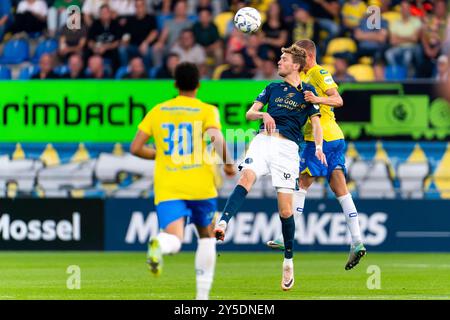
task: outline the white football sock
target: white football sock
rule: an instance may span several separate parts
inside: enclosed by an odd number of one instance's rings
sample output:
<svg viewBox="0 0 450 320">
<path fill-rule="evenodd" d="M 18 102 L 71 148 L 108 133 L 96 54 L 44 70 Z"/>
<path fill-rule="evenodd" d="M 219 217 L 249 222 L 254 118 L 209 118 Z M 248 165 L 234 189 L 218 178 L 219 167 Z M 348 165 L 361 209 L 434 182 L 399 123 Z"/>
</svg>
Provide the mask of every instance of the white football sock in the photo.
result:
<svg viewBox="0 0 450 320">
<path fill-rule="evenodd" d="M 345 195 L 337 198 L 342 208 L 347 224 L 349 230 L 351 234 L 352 244 L 356 244 L 362 241 L 359 223 L 358 214 L 350 193 Z"/>
<path fill-rule="evenodd" d="M 175 235 L 164 232 L 160 232 L 157 237 L 157 238 L 159 242 L 162 254 L 173 254 L 179 252 L 180 249 L 182 244 L 179 238 Z"/>
<path fill-rule="evenodd" d="M 293 267 L 293 261 L 292 257 L 291 259 L 284 258 L 283 264 L 283 268 L 284 266 L 288 266 Z"/>
<path fill-rule="evenodd" d="M 299 214 L 302 214 L 303 212 L 305 200 L 307 192 L 307 190 L 301 189 L 297 190 L 296 190 L 293 195 L 293 211 Z"/>
<path fill-rule="evenodd" d="M 196 279 L 197 289 L 196 300 L 209 300 L 209 294 L 212 284 L 213 280 L 216 261 L 216 238 L 202 238 L 198 240 L 198 245 L 197 250 L 195 256 L 195 261 Z"/>
</svg>

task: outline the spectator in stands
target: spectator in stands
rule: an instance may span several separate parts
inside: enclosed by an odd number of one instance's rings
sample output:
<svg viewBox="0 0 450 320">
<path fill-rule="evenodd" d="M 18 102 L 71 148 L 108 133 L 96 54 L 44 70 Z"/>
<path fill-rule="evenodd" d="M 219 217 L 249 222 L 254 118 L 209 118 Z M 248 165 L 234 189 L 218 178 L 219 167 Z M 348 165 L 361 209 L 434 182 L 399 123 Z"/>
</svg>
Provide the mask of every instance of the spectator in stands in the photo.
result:
<svg viewBox="0 0 450 320">
<path fill-rule="evenodd" d="M 170 50 L 177 40 L 182 30 L 192 27 L 192 23 L 187 17 L 187 5 L 186 1 L 178 1 L 175 6 L 173 19 L 167 20 L 162 31 L 160 36 L 158 40 L 153 47 L 154 65 L 159 66 L 161 65 L 163 56 L 166 52 Z"/>
<path fill-rule="evenodd" d="M 440 82 L 445 83 L 450 77 L 450 69 L 449 60 L 448 56 L 444 55 L 441 55 L 437 60 L 437 74 L 435 78 L 437 82 Z"/>
<path fill-rule="evenodd" d="M 246 67 L 254 74 L 262 65 L 262 58 L 269 58 L 268 47 L 261 46 L 261 39 L 259 35 L 255 34 L 251 34 L 246 36 L 245 47 L 239 51 L 243 55 Z M 269 57 L 272 58 L 276 58 L 273 56 Z"/>
<path fill-rule="evenodd" d="M 118 47 L 121 36 L 121 29 L 116 20 L 112 20 L 112 13 L 110 8 L 107 4 L 100 7 L 100 18 L 93 23 L 89 31 L 88 40 L 89 56 L 93 54 L 100 55 L 110 63 L 114 71 L 118 69 L 119 63 Z"/>
<path fill-rule="evenodd" d="M 281 79 L 283 78 L 278 75 L 278 71 L 276 63 L 271 59 L 264 59 L 266 60 L 262 60 L 261 68 L 259 68 L 256 72 L 255 77 L 254 75 L 253 80 L 283 80 Z"/>
<path fill-rule="evenodd" d="M 42 79 L 40 80 L 49 79 L 57 79 L 60 77 L 53 71 L 54 65 L 54 59 L 52 55 L 48 54 L 43 54 L 40 59 L 39 64 L 39 72 L 31 77 L 31 79 Z"/>
<path fill-rule="evenodd" d="M 120 26 L 124 27 L 127 23 L 127 19 L 135 15 L 136 11 L 135 0 L 109 0 L 109 4 L 111 7 L 113 18 L 117 20 Z"/>
<path fill-rule="evenodd" d="M 422 62 L 418 67 L 418 77 L 425 78 L 430 78 L 436 71 L 436 65 L 437 59 L 442 51 L 446 35 L 447 21 L 447 6 L 445 0 L 436 0 L 434 4 L 433 14 L 429 14 L 423 18 L 423 28 L 421 34 L 422 53 L 423 57 Z"/>
<path fill-rule="evenodd" d="M 327 32 L 327 36 L 321 41 L 315 42 L 319 44 L 319 51 L 324 52 L 330 40 L 338 36 L 340 32 L 340 25 L 335 21 L 339 21 L 341 9 L 340 0 L 302 0 L 309 4 L 311 9 L 310 13 L 318 24 L 319 25 L 319 29 Z"/>
<path fill-rule="evenodd" d="M 136 79 L 134 80 L 141 79 L 148 79 L 148 75 L 142 58 L 138 57 L 134 57 L 130 62 L 129 66 L 130 72 L 126 74 L 123 78 L 126 79 Z"/>
<path fill-rule="evenodd" d="M 3 0 L 1 1 L 0 2 L 0 43 L 3 39 L 3 36 L 6 31 L 12 20 L 11 10 L 12 10 L 11 4 L 11 0 Z"/>
<path fill-rule="evenodd" d="M 85 24 L 83 22 L 79 28 L 73 28 L 69 29 L 65 24 L 60 31 L 59 45 L 58 52 L 60 58 L 65 62 L 69 56 L 75 53 L 82 55 L 84 51 L 87 42 L 88 30 Z"/>
<path fill-rule="evenodd" d="M 206 56 L 204 48 L 198 44 L 195 43 L 194 32 L 190 29 L 186 29 L 181 32 L 179 40 L 174 46 L 170 52 L 175 53 L 180 57 L 180 62 L 189 62 L 194 63 L 198 66 L 203 65 L 206 61 Z"/>
<path fill-rule="evenodd" d="M 68 62 L 68 66 L 69 72 L 61 77 L 61 78 L 65 79 L 74 80 L 84 79 L 85 78 L 84 71 L 84 63 L 83 58 L 81 54 L 75 53 L 69 57 Z"/>
<path fill-rule="evenodd" d="M 109 4 L 109 0 L 84 0 L 83 6 L 82 9 L 83 19 L 84 21 L 87 25 L 89 27 L 93 24 L 94 20 L 99 18 L 100 10 L 101 7 L 106 4 Z"/>
<path fill-rule="evenodd" d="M 16 11 L 13 24 L 10 30 L 14 34 L 22 32 L 31 33 L 41 33 L 45 30 L 47 17 L 48 9 L 46 2 L 42 0 L 22 0 L 19 4 Z"/>
<path fill-rule="evenodd" d="M 289 29 L 288 25 L 284 22 L 284 18 L 279 3 L 275 1 L 270 4 L 267 12 L 266 13 L 266 20 L 263 24 L 261 28 L 262 45 L 267 46 L 277 54 L 280 53 L 280 48 L 286 46 L 288 39 L 289 33 Z"/>
<path fill-rule="evenodd" d="M 163 66 L 159 68 L 158 69 L 155 76 L 156 79 L 173 79 L 174 77 L 174 73 L 176 66 L 180 63 L 180 59 L 178 55 L 175 53 L 170 53 L 169 55 L 165 57 Z"/>
<path fill-rule="evenodd" d="M 348 31 L 350 36 L 353 35 L 353 30 L 359 26 L 361 21 L 366 14 L 367 6 L 365 2 L 361 0 L 346 0 L 342 7 L 341 15 L 342 17 L 342 28 L 341 33 L 345 35 Z"/>
<path fill-rule="evenodd" d="M 333 75 L 334 80 L 338 83 L 343 82 L 354 82 L 355 78 L 349 74 L 348 75 L 347 69 L 348 71 L 349 59 L 351 57 L 347 57 L 347 54 L 343 53 L 339 54 L 335 54 L 334 57 L 334 65 L 335 71 Z"/>
<path fill-rule="evenodd" d="M 311 17 L 310 11 L 311 9 L 309 5 L 305 3 L 301 3 L 294 6 L 294 21 L 291 30 L 291 43 L 294 43 L 299 40 L 306 39 L 310 39 L 316 43 L 319 43 L 319 36 L 320 28 L 318 23 L 312 15 Z M 318 50 L 318 56 L 320 53 Z"/>
<path fill-rule="evenodd" d="M 56 35 L 56 31 L 62 28 L 66 25 L 67 17 L 67 9 L 71 6 L 78 6 L 80 9 L 83 1 L 79 0 L 55 0 L 55 1 L 48 11 L 47 23 L 48 27 L 49 34 L 52 38 Z"/>
<path fill-rule="evenodd" d="M 389 33 L 388 28 L 388 23 L 385 19 L 381 18 L 380 23 L 380 28 L 371 28 L 369 23 L 370 15 L 368 15 L 362 19 L 358 27 L 354 31 L 354 37 L 358 42 L 358 50 L 356 54 L 357 59 L 363 56 L 370 56 L 377 60 L 382 59 L 387 48 L 387 41 Z"/>
<path fill-rule="evenodd" d="M 420 59 L 420 48 L 418 44 L 419 36 L 422 24 L 418 18 L 411 16 L 410 11 L 410 3 L 406 0 L 401 0 L 401 19 L 395 21 L 389 26 L 391 47 L 386 51 L 385 56 L 389 65 L 395 66 L 400 65 L 406 68 L 410 68 L 414 57 L 418 60 Z M 411 75 L 411 70 L 408 70 L 408 74 Z M 420 61 L 416 61 L 419 65 Z"/>
<path fill-rule="evenodd" d="M 201 8 L 198 15 L 200 19 L 193 26 L 193 30 L 196 42 L 204 48 L 207 56 L 213 58 L 215 64 L 222 64 L 223 60 L 223 44 L 220 38 L 219 33 L 217 27 L 212 20 L 212 13 L 210 9 L 205 8 Z"/>
<path fill-rule="evenodd" d="M 88 67 L 87 78 L 96 79 L 106 79 L 110 78 L 106 73 L 105 71 L 104 60 L 101 55 L 94 55 L 89 58 L 88 63 Z"/>
<path fill-rule="evenodd" d="M 249 70 L 247 69 L 243 55 L 239 52 L 236 52 L 231 54 L 229 58 L 229 62 L 230 68 L 226 70 L 223 71 L 220 76 L 220 79 L 249 79 L 253 77 L 253 76 Z"/>
<path fill-rule="evenodd" d="M 152 47 L 158 36 L 157 24 L 155 16 L 147 12 L 147 7 L 144 0 L 136 0 L 135 4 L 136 8 L 136 15 L 132 17 L 128 18 L 125 28 L 125 34 L 122 39 L 122 43 L 119 50 L 121 65 L 123 66 L 127 65 L 131 57 L 141 56 L 143 59 L 147 69 L 152 66 Z"/>
</svg>

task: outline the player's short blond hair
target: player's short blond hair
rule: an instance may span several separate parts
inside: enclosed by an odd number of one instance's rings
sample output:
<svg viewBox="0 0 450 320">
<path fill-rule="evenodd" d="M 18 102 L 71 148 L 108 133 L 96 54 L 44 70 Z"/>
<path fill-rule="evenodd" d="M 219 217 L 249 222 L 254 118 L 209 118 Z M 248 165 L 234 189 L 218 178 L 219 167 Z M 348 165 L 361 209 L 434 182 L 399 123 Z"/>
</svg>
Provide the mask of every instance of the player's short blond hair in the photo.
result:
<svg viewBox="0 0 450 320">
<path fill-rule="evenodd" d="M 306 64 L 307 54 L 306 50 L 294 44 L 287 48 L 282 47 L 284 48 L 281 49 L 282 53 L 284 53 L 291 54 L 293 61 L 293 63 L 301 65 L 300 66 L 299 72 L 303 70 Z"/>
<path fill-rule="evenodd" d="M 310 54 L 316 55 L 316 46 L 315 44 L 312 40 L 308 39 L 301 39 L 303 40 L 299 40 L 294 44 L 296 45 L 302 48 L 303 48 Z"/>
</svg>

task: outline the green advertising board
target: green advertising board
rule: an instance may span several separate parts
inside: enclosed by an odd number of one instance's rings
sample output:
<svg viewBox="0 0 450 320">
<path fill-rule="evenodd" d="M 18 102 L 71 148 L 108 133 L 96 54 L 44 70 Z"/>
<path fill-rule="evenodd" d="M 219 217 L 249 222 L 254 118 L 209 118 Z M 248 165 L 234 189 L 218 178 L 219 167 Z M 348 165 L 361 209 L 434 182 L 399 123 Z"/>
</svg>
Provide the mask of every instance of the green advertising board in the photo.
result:
<svg viewBox="0 0 450 320">
<path fill-rule="evenodd" d="M 149 110 L 155 105 L 176 96 L 177 92 L 172 81 L 67 81 L 50 80 L 46 81 L 0 81 L 0 142 L 130 142 L 135 134 L 137 126 Z M 393 137 L 400 136 L 415 139 L 446 139 L 450 134 L 450 108 L 447 102 L 439 98 L 430 98 L 431 89 L 426 89 L 424 94 L 412 94 L 416 88 L 409 88 L 407 84 L 397 83 L 345 83 L 339 89 L 344 98 L 344 109 L 337 114 L 337 120 L 348 139 Z M 203 81 L 197 95 L 203 101 L 217 106 L 220 112 L 224 133 L 228 138 L 227 131 L 239 129 L 248 132 L 258 128 L 259 122 L 250 122 L 245 119 L 245 114 L 257 96 L 269 82 L 248 80 L 223 80 L 219 81 Z"/>
<path fill-rule="evenodd" d="M 1 129 L 0 142 L 80 142 L 130 142 L 134 136 L 138 125 L 148 111 L 155 105 L 176 96 L 177 92 L 172 81 L 32 81 L 0 82 L 0 117 Z M 257 128 L 258 122 L 246 122 L 245 113 L 256 97 L 265 87 L 268 82 L 246 81 L 210 81 L 202 84 L 197 96 L 202 100 L 215 105 L 219 108 L 224 129 L 245 129 Z"/>
</svg>

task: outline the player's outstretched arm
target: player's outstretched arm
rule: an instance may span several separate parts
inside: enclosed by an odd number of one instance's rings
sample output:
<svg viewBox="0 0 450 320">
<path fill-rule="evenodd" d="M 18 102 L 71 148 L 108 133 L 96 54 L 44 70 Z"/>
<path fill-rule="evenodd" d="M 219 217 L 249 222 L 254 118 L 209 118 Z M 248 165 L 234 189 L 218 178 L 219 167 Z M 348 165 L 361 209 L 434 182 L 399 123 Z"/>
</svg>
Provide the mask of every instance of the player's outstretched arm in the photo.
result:
<svg viewBox="0 0 450 320">
<path fill-rule="evenodd" d="M 325 165 L 327 165 L 326 157 L 324 153 L 323 152 L 323 133 L 322 128 L 320 122 L 320 118 L 318 115 L 316 116 L 311 117 L 311 122 L 313 130 L 314 140 L 315 140 L 316 152 L 315 154 L 318 159 Z"/>
<path fill-rule="evenodd" d="M 227 176 L 234 176 L 236 173 L 236 169 L 233 163 L 233 159 L 227 147 L 227 145 L 222 133 L 218 128 L 209 128 L 205 131 L 209 136 L 214 147 L 216 151 L 222 159 L 224 163 L 224 171 Z"/>
<path fill-rule="evenodd" d="M 155 159 L 156 155 L 156 151 L 155 149 L 148 146 L 146 146 L 146 143 L 150 137 L 149 135 L 140 130 L 138 130 L 136 135 L 130 147 L 130 151 L 132 154 L 141 158 L 152 160 Z"/>
<path fill-rule="evenodd" d="M 264 125 L 265 130 L 269 133 L 273 133 L 276 128 L 275 120 L 266 112 L 262 112 L 260 111 L 264 105 L 263 103 L 256 101 L 255 101 L 250 109 L 247 111 L 246 115 L 246 119 L 249 120 L 256 120 L 263 119 Z"/>
</svg>

